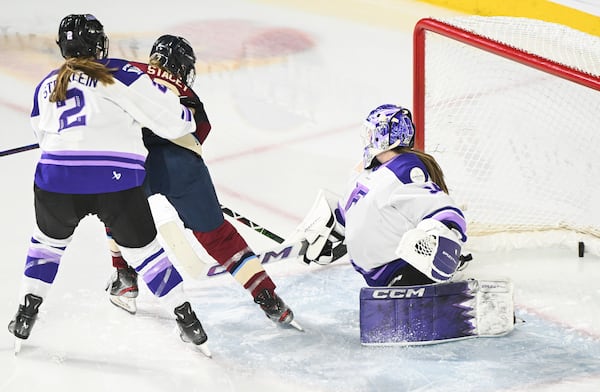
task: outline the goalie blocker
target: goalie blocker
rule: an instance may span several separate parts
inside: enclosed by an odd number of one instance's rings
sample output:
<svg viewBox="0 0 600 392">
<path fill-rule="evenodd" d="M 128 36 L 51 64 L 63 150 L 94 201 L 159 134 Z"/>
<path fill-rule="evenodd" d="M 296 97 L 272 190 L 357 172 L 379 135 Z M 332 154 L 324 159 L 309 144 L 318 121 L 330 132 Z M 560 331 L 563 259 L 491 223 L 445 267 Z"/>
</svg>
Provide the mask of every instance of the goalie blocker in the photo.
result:
<svg viewBox="0 0 600 392">
<path fill-rule="evenodd" d="M 477 337 L 494 337 L 506 335 L 514 329 L 513 285 L 509 280 L 465 280 L 460 281 L 417 286 L 391 287 L 365 287 L 360 290 L 360 336 L 362 345 L 419 345 L 432 344 Z"/>
</svg>

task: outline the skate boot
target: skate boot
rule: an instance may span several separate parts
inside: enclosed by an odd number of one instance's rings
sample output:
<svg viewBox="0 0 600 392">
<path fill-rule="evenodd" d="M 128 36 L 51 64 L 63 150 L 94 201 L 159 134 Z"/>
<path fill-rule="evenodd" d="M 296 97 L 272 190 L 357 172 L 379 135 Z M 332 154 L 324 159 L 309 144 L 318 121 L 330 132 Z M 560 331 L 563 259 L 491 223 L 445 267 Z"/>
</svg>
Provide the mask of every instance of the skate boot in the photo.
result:
<svg viewBox="0 0 600 392">
<path fill-rule="evenodd" d="M 193 311 L 189 302 L 186 302 L 174 309 L 177 324 L 180 330 L 180 336 L 183 341 L 186 342 L 192 343 L 197 346 L 202 353 L 208 357 L 212 356 L 206 345 L 207 340 L 207 336 L 203 328 L 194 311 Z"/>
<path fill-rule="evenodd" d="M 27 340 L 37 319 L 39 306 L 43 303 L 43 298 L 40 297 L 33 294 L 27 294 L 24 298 L 24 305 L 19 305 L 19 308 L 14 318 L 10 322 L 7 329 L 17 338 L 15 342 L 15 355 L 20 351 L 21 344 L 21 340 Z"/>
<path fill-rule="evenodd" d="M 293 312 L 275 292 L 271 292 L 267 289 L 263 289 L 254 299 L 254 302 L 258 304 L 265 313 L 267 317 L 276 323 L 283 326 L 289 325 L 303 332 L 303 328 L 298 323 L 294 321 L 294 316 Z"/>
<path fill-rule="evenodd" d="M 138 295 L 137 272 L 131 267 L 126 268 L 120 268 L 115 271 L 107 285 L 106 290 L 109 291 L 109 298 L 112 303 L 132 314 L 135 314 L 137 310 L 136 301 L 135 299 Z"/>
</svg>

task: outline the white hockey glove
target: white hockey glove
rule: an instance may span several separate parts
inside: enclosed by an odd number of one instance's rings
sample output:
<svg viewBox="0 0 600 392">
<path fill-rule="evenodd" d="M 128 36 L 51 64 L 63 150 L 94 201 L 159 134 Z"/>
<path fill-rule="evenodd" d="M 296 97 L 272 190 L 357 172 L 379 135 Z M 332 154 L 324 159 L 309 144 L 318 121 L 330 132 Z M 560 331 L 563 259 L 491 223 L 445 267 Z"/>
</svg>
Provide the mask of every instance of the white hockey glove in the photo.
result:
<svg viewBox="0 0 600 392">
<path fill-rule="evenodd" d="M 404 234 L 396 251 L 396 254 L 435 282 L 442 282 L 447 281 L 453 277 L 457 270 L 460 264 L 461 247 L 462 243 L 460 239 L 461 237 L 456 230 L 450 229 L 445 225 L 439 221 L 434 219 L 425 219 L 418 224 L 416 228 L 408 231 Z"/>
<path fill-rule="evenodd" d="M 344 256 L 347 252 L 346 246 L 344 242 L 345 236 L 339 231 L 341 226 L 336 220 L 334 214 L 331 214 L 330 219 L 325 225 L 320 232 L 316 232 L 311 235 L 307 235 L 307 240 L 309 245 L 303 258 L 303 261 L 308 264 L 312 262 L 322 265 L 326 265 L 331 263 Z"/>
<path fill-rule="evenodd" d="M 337 205 L 337 198 L 329 192 L 324 190 L 320 190 L 314 203 L 309 212 L 291 237 L 295 240 L 300 240 L 305 239 L 308 243 L 307 248 L 302 260 L 306 264 L 313 262 L 322 265 L 327 265 L 347 254 L 346 246 L 344 242 L 344 228 L 337 220 L 333 211 L 334 211 Z"/>
</svg>

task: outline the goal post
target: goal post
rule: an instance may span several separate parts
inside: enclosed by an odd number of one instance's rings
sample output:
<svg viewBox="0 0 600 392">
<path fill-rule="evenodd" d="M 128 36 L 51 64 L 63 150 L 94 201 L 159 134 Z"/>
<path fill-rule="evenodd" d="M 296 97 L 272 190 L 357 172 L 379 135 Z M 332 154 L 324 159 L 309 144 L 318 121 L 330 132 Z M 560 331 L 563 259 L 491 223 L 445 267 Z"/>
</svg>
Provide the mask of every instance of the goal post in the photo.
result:
<svg viewBox="0 0 600 392">
<path fill-rule="evenodd" d="M 561 25 L 525 18 L 468 16 L 442 20 L 427 18 L 419 21 L 414 29 L 413 113 L 417 131 L 415 147 L 434 155 L 444 171 L 451 194 L 464 209 L 469 225 L 469 246 L 482 249 L 506 249 L 544 246 L 560 243 L 576 248 L 579 242 L 584 242 L 588 251 L 600 255 L 600 111 L 600 38 Z"/>
</svg>

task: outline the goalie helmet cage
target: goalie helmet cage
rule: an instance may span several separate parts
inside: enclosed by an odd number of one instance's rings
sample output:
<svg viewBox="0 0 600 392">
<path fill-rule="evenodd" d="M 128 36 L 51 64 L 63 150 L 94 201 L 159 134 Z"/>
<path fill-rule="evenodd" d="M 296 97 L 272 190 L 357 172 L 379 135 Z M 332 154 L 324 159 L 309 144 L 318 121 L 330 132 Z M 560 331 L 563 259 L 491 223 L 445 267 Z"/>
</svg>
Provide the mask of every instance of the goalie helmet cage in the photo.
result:
<svg viewBox="0 0 600 392">
<path fill-rule="evenodd" d="M 414 118 L 417 130 L 416 148 L 432 154 L 443 168 L 452 197 L 464 210 L 469 226 L 468 248 L 474 250 L 514 249 L 562 244 L 575 248 L 583 241 L 591 253 L 600 255 L 600 205 L 597 201 L 600 190 L 600 135 L 597 130 L 600 125 L 600 38 L 561 25 L 526 18 L 466 16 L 444 20 L 425 18 L 416 24 L 414 32 Z"/>
</svg>

